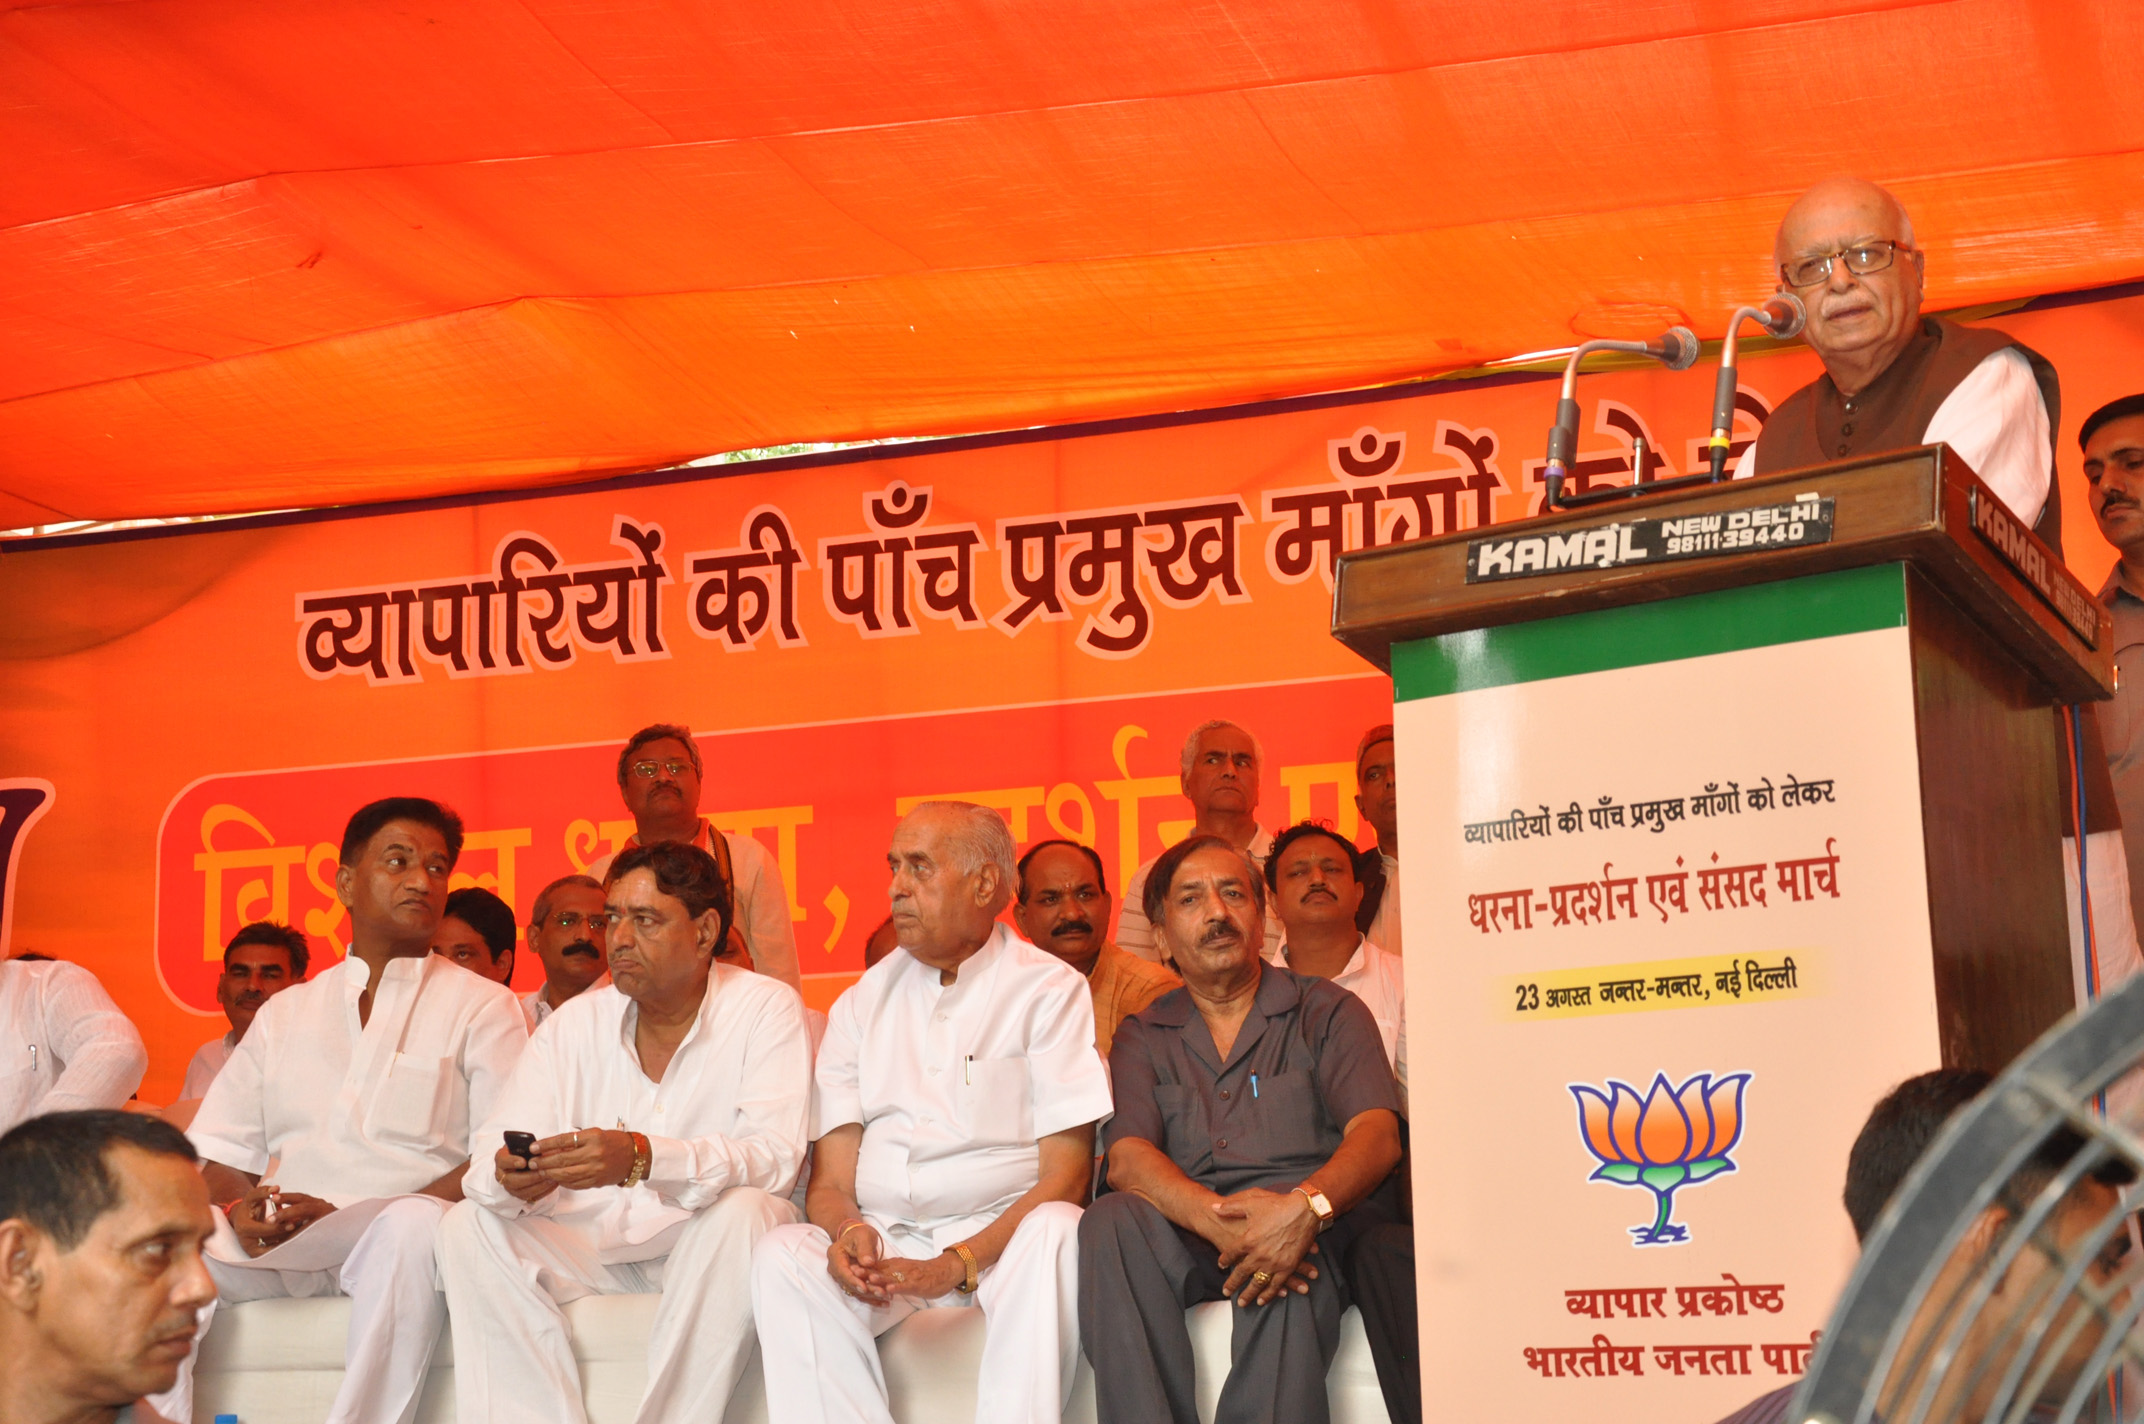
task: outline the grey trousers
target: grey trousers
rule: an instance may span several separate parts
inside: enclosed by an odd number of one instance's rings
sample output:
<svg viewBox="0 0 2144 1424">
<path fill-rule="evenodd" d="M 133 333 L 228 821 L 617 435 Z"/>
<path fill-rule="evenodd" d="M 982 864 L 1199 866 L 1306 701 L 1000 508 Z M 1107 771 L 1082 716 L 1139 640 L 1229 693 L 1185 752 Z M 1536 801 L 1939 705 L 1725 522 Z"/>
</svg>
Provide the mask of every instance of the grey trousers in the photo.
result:
<svg viewBox="0 0 2144 1424">
<path fill-rule="evenodd" d="M 1197 1424 L 1193 1352 L 1183 1312 L 1191 1305 L 1222 1299 L 1224 1278 L 1211 1243 L 1172 1224 L 1144 1198 L 1114 1192 L 1093 1203 L 1080 1223 L 1079 1317 L 1083 1347 L 1094 1367 L 1098 1424 Z M 1287 1294 L 1269 1305 L 1235 1309 L 1230 1372 L 1220 1394 L 1213 1424 L 1328 1424 L 1326 1373 L 1337 1346 L 1347 1299 L 1339 1265 L 1349 1243 L 1337 1240 L 1342 1222 L 1320 1240 L 1319 1275 L 1306 1296 Z"/>
</svg>

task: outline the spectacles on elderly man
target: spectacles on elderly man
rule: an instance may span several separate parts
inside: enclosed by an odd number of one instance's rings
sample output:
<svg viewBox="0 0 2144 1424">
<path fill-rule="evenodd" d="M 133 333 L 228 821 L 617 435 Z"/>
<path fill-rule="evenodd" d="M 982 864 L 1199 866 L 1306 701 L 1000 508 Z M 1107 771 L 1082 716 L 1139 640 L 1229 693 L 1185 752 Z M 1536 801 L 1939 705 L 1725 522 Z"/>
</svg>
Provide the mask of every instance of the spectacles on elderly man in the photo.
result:
<svg viewBox="0 0 2144 1424">
<path fill-rule="evenodd" d="M 1812 287 L 1828 279 L 1833 272 L 1835 263 L 1843 259 L 1847 270 L 1856 275 L 1867 275 L 1888 269 L 1893 265 L 1898 252 L 1918 252 L 1909 244 L 1894 239 L 1857 244 L 1826 255 L 1797 258 L 1778 269 L 1787 285 L 1798 288 Z"/>
<path fill-rule="evenodd" d="M 600 932 L 619 917 L 606 912 L 595 912 L 584 916 L 576 911 L 560 911 L 550 916 L 550 922 L 563 931 L 571 931 L 579 927 L 584 921 L 592 931 Z"/>
<path fill-rule="evenodd" d="M 633 763 L 630 769 L 633 774 L 643 779 L 654 779 L 659 771 L 673 778 L 679 777 L 693 766 L 689 761 L 678 759 L 669 759 L 664 761 L 644 760 Z"/>
</svg>

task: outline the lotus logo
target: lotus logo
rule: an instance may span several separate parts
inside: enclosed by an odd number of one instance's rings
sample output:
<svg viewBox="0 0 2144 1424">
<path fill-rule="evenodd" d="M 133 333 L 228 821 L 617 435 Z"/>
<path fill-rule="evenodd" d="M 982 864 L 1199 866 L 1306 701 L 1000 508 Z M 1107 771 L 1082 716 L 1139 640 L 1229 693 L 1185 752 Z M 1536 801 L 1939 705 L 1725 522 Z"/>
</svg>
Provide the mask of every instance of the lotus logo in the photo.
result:
<svg viewBox="0 0 2144 1424">
<path fill-rule="evenodd" d="M 1700 1072 L 1675 1089 L 1660 1072 L 1645 1095 L 1621 1080 L 1609 1080 L 1605 1090 L 1588 1084 L 1568 1084 L 1577 1102 L 1582 1139 L 1599 1164 L 1588 1180 L 1647 1189 L 1656 1199 L 1652 1222 L 1629 1228 L 1636 1246 L 1671 1245 L 1689 1241 L 1689 1227 L 1671 1221 L 1675 1191 L 1737 1170 L 1730 1156 L 1742 1133 L 1744 1091 L 1752 1075 L 1744 1071 L 1718 1077 Z"/>
</svg>

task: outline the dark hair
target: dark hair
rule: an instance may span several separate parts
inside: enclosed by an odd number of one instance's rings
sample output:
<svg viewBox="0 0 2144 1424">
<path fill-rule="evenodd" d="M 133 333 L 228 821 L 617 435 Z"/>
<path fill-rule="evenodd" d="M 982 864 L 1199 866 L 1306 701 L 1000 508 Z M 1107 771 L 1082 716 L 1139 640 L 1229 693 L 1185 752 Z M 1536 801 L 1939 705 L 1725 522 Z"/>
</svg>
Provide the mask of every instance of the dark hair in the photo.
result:
<svg viewBox="0 0 2144 1424">
<path fill-rule="evenodd" d="M 1989 1074 L 1976 1070 L 1943 1069 L 1922 1074 L 1899 1083 L 1874 1107 L 1850 1149 L 1843 1202 L 1858 1239 L 1865 1239 L 1891 1197 L 1953 1113 L 1976 1096 L 1992 1081 Z"/>
<path fill-rule="evenodd" d="M 1297 841 L 1312 836 L 1322 836 L 1336 844 L 1344 853 L 1351 879 L 1355 877 L 1355 868 L 1360 853 L 1351 840 L 1327 825 L 1307 820 L 1288 827 L 1277 836 L 1269 850 L 1264 867 L 1264 879 L 1267 887 L 1278 890 L 1278 864 L 1283 850 Z"/>
<path fill-rule="evenodd" d="M 2103 426 L 2115 420 L 2144 414 L 2144 393 L 2122 397 L 2101 406 L 2085 419 L 2079 431 L 2079 445 L 2081 450 L 2088 445 L 2093 435 Z"/>
<path fill-rule="evenodd" d="M 272 921 L 257 921 L 244 926 L 231 938 L 224 951 L 224 965 L 228 969 L 232 952 L 247 946 L 280 947 L 287 953 L 292 981 L 303 981 L 309 968 L 309 942 L 304 934 L 289 925 Z"/>
<path fill-rule="evenodd" d="M 689 728 L 679 724 L 657 723 L 645 727 L 633 734 L 619 755 L 616 772 L 618 785 L 623 788 L 627 783 L 634 754 L 642 747 L 657 740 L 671 739 L 679 741 L 685 748 L 696 775 L 704 778 L 704 769 L 701 756 Z"/>
<path fill-rule="evenodd" d="M 454 811 L 431 799 L 412 797 L 390 797 L 374 801 L 359 809 L 347 823 L 339 854 L 339 864 L 354 865 L 377 833 L 388 824 L 397 820 L 410 822 L 436 830 L 446 842 L 450 868 L 458 859 L 463 843 L 463 822 Z"/>
<path fill-rule="evenodd" d="M 102 1109 L 55 1112 L 33 1117 L 0 1136 L 0 1220 L 19 1219 L 53 1239 L 63 1251 L 71 1251 L 87 1235 L 94 1222 L 119 1204 L 123 1192 L 109 1165 L 109 1150 L 120 1144 L 194 1163 L 200 1158 L 184 1133 L 160 1118 L 140 1113 Z"/>
<path fill-rule="evenodd" d="M 1052 847 L 1064 847 L 1074 849 L 1085 855 L 1093 867 L 1097 884 L 1104 894 L 1108 893 L 1104 865 L 1098 853 L 1091 847 L 1068 839 L 1054 838 L 1035 843 L 1017 862 L 1017 896 L 1019 903 L 1024 905 L 1028 899 L 1027 879 L 1029 863 L 1039 852 Z"/>
<path fill-rule="evenodd" d="M 1266 885 L 1255 863 L 1249 855 L 1224 838 L 1214 834 L 1194 834 L 1162 853 L 1151 868 L 1142 890 L 1142 908 L 1150 922 L 1157 927 L 1156 933 L 1159 940 L 1159 927 L 1165 918 L 1164 906 L 1175 875 L 1185 860 L 1199 851 L 1214 848 L 1224 849 L 1238 856 L 1243 862 L 1261 918 L 1264 914 Z"/>
<path fill-rule="evenodd" d="M 615 858 L 607 875 L 606 889 L 632 871 L 645 868 L 653 873 L 659 891 L 680 901 L 695 920 L 712 908 L 719 917 L 718 954 L 727 940 L 733 913 L 729 889 L 713 856 L 693 845 L 671 841 L 629 847 Z"/>
<path fill-rule="evenodd" d="M 511 908 L 495 894 L 478 886 L 468 886 L 451 893 L 446 900 L 443 915 L 459 918 L 477 932 L 486 945 L 494 963 L 514 949 L 518 928 Z"/>
<path fill-rule="evenodd" d="M 541 928 L 549 918 L 553 897 L 562 889 L 570 885 L 595 890 L 600 893 L 605 887 L 590 875 L 576 873 L 563 876 L 546 886 L 534 899 L 528 928 L 533 929 Z"/>
</svg>

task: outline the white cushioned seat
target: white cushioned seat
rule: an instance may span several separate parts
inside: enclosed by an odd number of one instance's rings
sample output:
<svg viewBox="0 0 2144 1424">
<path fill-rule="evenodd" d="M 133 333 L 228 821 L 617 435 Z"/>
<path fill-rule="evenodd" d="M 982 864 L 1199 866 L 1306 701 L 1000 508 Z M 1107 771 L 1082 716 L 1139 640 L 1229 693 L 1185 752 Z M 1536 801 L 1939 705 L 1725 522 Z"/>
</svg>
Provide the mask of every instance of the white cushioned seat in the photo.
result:
<svg viewBox="0 0 2144 1424">
<path fill-rule="evenodd" d="M 196 1374 L 195 1424 L 211 1424 L 216 1413 L 235 1413 L 243 1424 L 320 1424 L 340 1383 L 349 1302 L 340 1297 L 262 1300 L 220 1310 L 201 1351 Z M 964 1308 L 921 1311 L 879 1340 L 894 1416 L 902 1424 L 961 1424 L 973 1418 L 983 1327 L 980 1309 Z M 565 1307 L 591 1424 L 630 1424 L 645 1383 L 645 1348 L 657 1300 L 652 1294 L 585 1298 Z M 1351 1309 L 1344 1319 L 1341 1345 L 1328 1379 L 1334 1424 L 1389 1424 L 1358 1313 Z M 1189 1311 L 1198 1373 L 1197 1399 L 1201 1420 L 1209 1423 L 1230 1358 L 1231 1306 L 1215 1302 Z M 455 1415 L 451 1341 L 442 1334 L 418 1414 L 419 1424 L 452 1424 Z M 756 1356 L 726 1414 L 726 1424 L 766 1424 L 763 1386 Z M 1092 1424 L 1095 1418 L 1091 1369 L 1082 1361 L 1065 1424 Z"/>
</svg>

